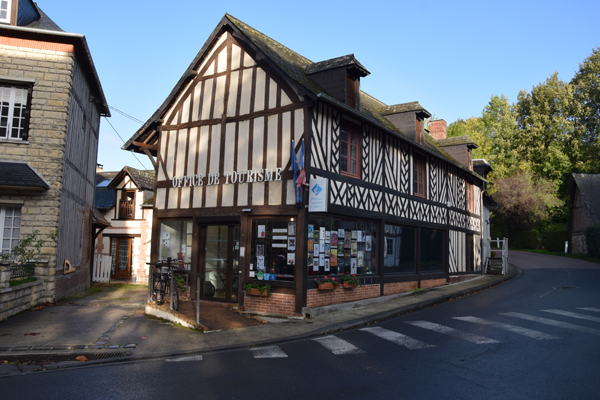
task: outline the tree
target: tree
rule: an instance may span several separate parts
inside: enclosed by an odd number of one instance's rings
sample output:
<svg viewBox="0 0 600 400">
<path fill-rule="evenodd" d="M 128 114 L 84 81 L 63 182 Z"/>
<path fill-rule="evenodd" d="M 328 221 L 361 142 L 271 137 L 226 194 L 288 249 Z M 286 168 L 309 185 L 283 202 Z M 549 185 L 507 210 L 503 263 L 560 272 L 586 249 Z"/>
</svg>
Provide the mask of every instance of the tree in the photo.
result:
<svg viewBox="0 0 600 400">
<path fill-rule="evenodd" d="M 579 122 L 577 128 L 580 130 L 579 135 L 585 147 L 586 156 L 590 162 L 587 171 L 578 171 L 581 172 L 587 172 L 596 173 L 600 172 L 600 158 L 598 155 L 600 151 L 599 137 L 600 127 L 600 47 L 596 47 L 593 51 L 591 55 L 579 65 L 579 70 L 572 79 L 571 84 L 574 88 L 574 96 L 575 100 L 581 107 L 577 116 Z"/>
<path fill-rule="evenodd" d="M 534 174 L 528 171 L 522 171 L 511 176 L 498 180 L 495 185 L 494 200 L 499 204 L 498 211 L 501 217 L 508 222 L 511 227 L 518 230 L 526 230 L 538 227 L 544 223 L 548 222 L 557 208 L 562 206 L 563 202 L 556 197 L 556 184 L 547 179 Z"/>
</svg>

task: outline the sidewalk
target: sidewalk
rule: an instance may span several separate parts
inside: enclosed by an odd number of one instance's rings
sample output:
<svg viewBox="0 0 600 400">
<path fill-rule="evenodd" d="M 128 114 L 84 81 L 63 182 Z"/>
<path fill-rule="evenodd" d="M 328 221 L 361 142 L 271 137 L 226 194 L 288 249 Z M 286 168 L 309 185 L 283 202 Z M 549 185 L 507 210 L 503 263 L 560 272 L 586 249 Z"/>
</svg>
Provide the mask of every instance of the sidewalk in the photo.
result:
<svg viewBox="0 0 600 400">
<path fill-rule="evenodd" d="M 111 362 L 118 362 L 201 353 L 226 349 L 265 345 L 348 329 L 414 311 L 493 286 L 516 276 L 518 270 L 511 266 L 506 276 L 488 275 L 436 288 L 321 308 L 318 317 L 311 319 L 261 318 L 269 322 L 263 324 L 228 330 L 203 333 L 176 327 L 166 321 L 145 317 L 143 306 L 147 298 L 147 288 L 98 293 L 81 299 L 65 300 L 59 305 L 28 312 L 0 323 L 0 376 L 10 374 Z"/>
</svg>

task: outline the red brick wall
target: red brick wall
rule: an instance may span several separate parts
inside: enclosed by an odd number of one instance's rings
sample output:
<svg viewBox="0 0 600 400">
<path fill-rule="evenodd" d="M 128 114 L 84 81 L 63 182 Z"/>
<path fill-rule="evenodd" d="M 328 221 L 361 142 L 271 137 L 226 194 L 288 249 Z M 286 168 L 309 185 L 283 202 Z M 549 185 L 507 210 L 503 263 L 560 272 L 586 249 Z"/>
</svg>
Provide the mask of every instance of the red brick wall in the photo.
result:
<svg viewBox="0 0 600 400">
<path fill-rule="evenodd" d="M 421 281 L 421 288 L 424 289 L 445 285 L 447 283 L 445 278 L 440 278 L 442 279 L 426 280 Z"/>
<path fill-rule="evenodd" d="M 302 316 L 294 312 L 295 304 L 295 295 L 283 293 L 272 293 L 271 297 L 267 297 L 249 296 L 244 292 L 244 305 L 243 310 L 250 313 L 263 314 L 289 315 L 292 316 Z"/>
<path fill-rule="evenodd" d="M 384 296 L 387 295 L 402 293 L 411 290 L 418 289 L 418 281 L 409 281 L 411 282 L 406 282 L 386 283 L 384 286 Z"/>
<path fill-rule="evenodd" d="M 337 288 L 333 290 L 325 291 L 320 291 L 317 289 L 309 289 L 307 292 L 307 307 L 317 307 L 334 304 L 342 303 L 380 296 L 380 287 L 379 283 L 374 285 L 368 285 L 359 287 L 352 289 Z"/>
</svg>

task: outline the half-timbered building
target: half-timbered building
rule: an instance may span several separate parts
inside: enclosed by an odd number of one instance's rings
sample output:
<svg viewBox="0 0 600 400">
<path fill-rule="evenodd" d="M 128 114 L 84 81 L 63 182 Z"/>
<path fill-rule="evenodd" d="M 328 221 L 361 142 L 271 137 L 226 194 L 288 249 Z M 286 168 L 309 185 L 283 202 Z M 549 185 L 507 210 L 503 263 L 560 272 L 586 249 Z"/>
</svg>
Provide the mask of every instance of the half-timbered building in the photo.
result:
<svg viewBox="0 0 600 400">
<path fill-rule="evenodd" d="M 425 129 L 425 120 L 432 115 L 417 102 L 389 106 L 360 90 L 360 81 L 370 73 L 352 54 L 315 63 L 229 15 L 225 15 L 160 108 L 122 148 L 149 155 L 156 169 L 152 254 L 152 261 L 189 256 L 191 269 L 204 275 L 200 297 L 240 303 L 239 308 L 249 312 L 288 315 L 312 315 L 315 307 L 447 284 L 450 275 L 481 271 L 481 198 L 485 180 L 473 171 L 470 162 L 462 163 L 445 151 Z M 359 289 L 318 291 L 314 278 L 355 273 L 365 286 Z M 271 284 L 273 295 L 269 298 L 244 296 L 241 283 L 259 282 Z M 468 156 L 472 146 L 461 142 Z"/>
<path fill-rule="evenodd" d="M 573 174 L 573 178 L 571 186 L 570 211 L 570 220 L 572 253 L 577 254 L 588 254 L 589 250 L 587 246 L 586 229 L 589 225 L 600 224 L 600 174 Z"/>
</svg>

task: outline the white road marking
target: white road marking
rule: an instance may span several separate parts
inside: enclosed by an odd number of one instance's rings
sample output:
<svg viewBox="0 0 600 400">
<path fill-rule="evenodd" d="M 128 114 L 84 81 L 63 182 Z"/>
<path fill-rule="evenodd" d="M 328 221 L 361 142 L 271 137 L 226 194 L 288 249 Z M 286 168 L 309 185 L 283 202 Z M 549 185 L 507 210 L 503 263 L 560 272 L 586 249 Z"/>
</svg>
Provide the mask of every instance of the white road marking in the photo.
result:
<svg viewBox="0 0 600 400">
<path fill-rule="evenodd" d="M 250 349 L 254 354 L 254 358 L 285 358 L 289 356 L 281 350 L 278 346 L 268 346 L 266 347 L 256 348 Z"/>
<path fill-rule="evenodd" d="M 426 329 L 445 334 L 469 341 L 476 344 L 483 344 L 500 343 L 496 340 L 460 331 L 452 328 L 437 324 L 425 321 L 413 321 L 411 322 L 406 322 L 406 323 Z"/>
<path fill-rule="evenodd" d="M 572 317 L 574 318 L 587 320 L 596 322 L 600 322 L 600 318 L 598 317 L 591 316 L 565 311 L 553 309 L 548 309 L 550 310 L 543 310 L 541 311 L 560 315 Z"/>
<path fill-rule="evenodd" d="M 350 343 L 346 341 L 335 336 L 327 336 L 323 337 L 312 339 L 317 342 L 332 352 L 337 355 L 350 354 L 354 354 L 365 353 L 364 351 Z"/>
<path fill-rule="evenodd" d="M 584 308 L 579 308 L 577 309 L 588 311 L 596 312 L 600 312 L 600 309 L 591 307 L 588 307 Z"/>
<path fill-rule="evenodd" d="M 195 356 L 190 356 L 174 358 L 165 359 L 166 362 L 174 362 L 201 361 L 203 360 L 202 355 L 197 355 Z"/>
<path fill-rule="evenodd" d="M 500 315 L 504 315 L 523 319 L 531 321 L 549 325 L 559 327 L 565 329 L 569 329 L 589 333 L 600 336 L 600 330 L 598 330 L 586 327 L 559 321 L 543 318 L 533 316 L 525 314 L 513 312 L 507 313 L 500 313 Z"/>
<path fill-rule="evenodd" d="M 415 350 L 436 347 L 435 345 L 430 345 L 420 341 L 399 333 L 379 327 L 369 327 L 360 329 L 362 331 L 368 332 L 383 339 L 390 341 L 397 344 L 405 347 L 411 350 Z"/>
<path fill-rule="evenodd" d="M 561 338 L 554 336 L 548 334 L 533 330 L 512 325 L 483 319 L 475 317 L 467 316 L 465 317 L 454 317 L 454 319 L 490 326 L 496 328 L 507 330 L 511 332 L 523 335 L 535 339 L 540 340 L 557 339 Z"/>
</svg>

